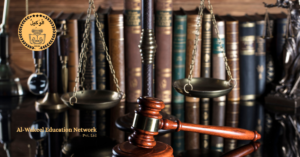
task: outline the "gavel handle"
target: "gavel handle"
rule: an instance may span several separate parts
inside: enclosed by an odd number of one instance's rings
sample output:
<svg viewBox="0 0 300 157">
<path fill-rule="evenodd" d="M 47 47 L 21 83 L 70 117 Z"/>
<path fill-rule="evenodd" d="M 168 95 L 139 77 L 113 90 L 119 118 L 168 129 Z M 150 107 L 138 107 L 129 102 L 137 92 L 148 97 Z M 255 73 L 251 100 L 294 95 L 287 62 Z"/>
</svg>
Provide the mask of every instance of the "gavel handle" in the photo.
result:
<svg viewBox="0 0 300 157">
<path fill-rule="evenodd" d="M 170 129 L 178 131 L 185 131 L 194 132 L 211 135 L 215 136 L 219 136 L 225 138 L 240 140 L 250 140 L 255 141 L 261 138 L 261 135 L 255 131 L 251 131 L 244 129 L 236 128 L 232 127 L 218 126 L 213 126 L 196 124 L 184 123 L 178 120 L 176 121 L 177 122 L 166 119 L 161 119 L 159 128 L 161 129 L 170 130 Z"/>
</svg>

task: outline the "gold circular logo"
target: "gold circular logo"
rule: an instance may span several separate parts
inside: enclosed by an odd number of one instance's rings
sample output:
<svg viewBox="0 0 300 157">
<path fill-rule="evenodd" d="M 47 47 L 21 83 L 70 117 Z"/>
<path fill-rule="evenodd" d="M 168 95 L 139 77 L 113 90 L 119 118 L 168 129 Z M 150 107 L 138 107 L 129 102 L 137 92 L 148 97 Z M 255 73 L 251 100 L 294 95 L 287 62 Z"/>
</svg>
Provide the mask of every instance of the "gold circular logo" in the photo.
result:
<svg viewBox="0 0 300 157">
<path fill-rule="evenodd" d="M 20 24 L 19 23 L 18 34 L 19 38 L 21 42 L 24 46 L 30 50 L 35 51 L 41 51 L 46 49 L 52 45 L 55 40 L 56 36 L 56 28 L 55 24 L 51 18 L 47 15 L 42 13 L 32 13 L 23 18 Z"/>
</svg>

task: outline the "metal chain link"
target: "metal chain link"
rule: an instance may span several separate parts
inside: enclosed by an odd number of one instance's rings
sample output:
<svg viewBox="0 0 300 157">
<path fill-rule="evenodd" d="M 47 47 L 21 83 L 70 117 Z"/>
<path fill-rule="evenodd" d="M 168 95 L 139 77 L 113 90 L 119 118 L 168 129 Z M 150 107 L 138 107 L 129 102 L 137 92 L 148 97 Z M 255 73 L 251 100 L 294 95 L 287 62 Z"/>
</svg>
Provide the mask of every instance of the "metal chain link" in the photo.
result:
<svg viewBox="0 0 300 157">
<path fill-rule="evenodd" d="M 186 93 L 190 93 L 186 90 L 186 86 L 188 85 L 192 88 L 190 89 L 193 90 L 193 87 L 190 82 L 191 82 L 192 76 L 193 78 L 192 74 L 194 69 L 195 60 L 196 56 L 197 46 L 199 38 L 200 33 L 199 30 L 201 26 L 202 22 L 203 12 L 205 6 L 204 4 L 204 0 L 201 0 L 200 6 L 199 9 L 197 21 L 196 28 L 196 36 L 194 40 L 194 45 L 192 53 L 192 61 L 190 67 L 190 69 L 188 77 L 188 83 L 184 85 L 184 90 Z"/>
<path fill-rule="evenodd" d="M 215 30 L 216 33 L 218 38 L 218 44 L 219 44 L 221 49 L 222 49 L 223 58 L 225 63 L 225 67 L 227 72 L 227 74 L 229 77 L 230 78 L 228 82 L 231 83 L 231 81 L 234 81 L 234 83 L 230 85 L 233 85 L 235 87 L 237 82 L 235 81 L 237 80 L 233 79 L 230 69 L 229 65 L 228 64 L 228 60 L 225 53 L 224 48 L 222 45 L 222 42 L 219 35 L 219 31 L 217 25 L 214 13 L 213 12 L 213 8 L 211 4 L 210 0 L 208 0 L 208 3 L 210 11 L 212 18 L 213 23 Z"/>
<path fill-rule="evenodd" d="M 87 16 L 85 26 L 85 30 L 83 35 L 83 39 L 84 39 L 81 45 L 81 51 L 80 56 L 78 69 L 75 81 L 75 86 L 73 91 L 73 95 L 69 100 L 69 102 L 72 106 L 73 104 L 72 100 L 73 98 L 75 99 L 75 103 L 77 103 L 77 92 L 79 87 L 78 86 L 79 75 L 81 74 L 80 83 L 82 84 L 80 85 L 84 91 L 84 86 L 85 76 L 84 78 L 86 67 L 86 62 L 87 58 L 86 54 L 88 50 L 88 48 L 87 46 L 89 42 L 90 28 L 90 20 L 91 10 L 93 10 L 96 21 L 96 25 L 99 31 L 100 38 L 102 41 L 103 47 L 105 48 L 106 54 L 106 58 L 109 64 L 110 70 L 113 76 L 113 80 L 116 86 L 118 94 L 119 93 L 124 99 L 125 95 L 121 90 L 120 92 L 120 88 L 118 84 L 118 80 L 116 76 L 115 75 L 115 71 L 112 64 L 110 55 L 109 55 L 107 46 L 106 45 L 103 33 L 101 29 L 101 25 L 98 19 L 98 16 L 95 10 L 94 0 L 89 0 L 89 6 L 87 12 Z"/>
<path fill-rule="evenodd" d="M 101 25 L 98 19 L 98 14 L 97 14 L 95 9 L 94 0 L 92 0 L 92 7 L 96 21 L 96 25 L 98 29 L 100 37 L 101 41 L 102 39 L 102 44 L 105 50 L 106 54 L 106 58 L 109 64 L 109 66 L 111 73 L 113 76 L 113 80 L 115 85 L 117 89 L 117 92 L 124 98 L 125 98 L 125 94 L 121 91 L 119 86 L 117 77 L 116 77 L 114 68 L 112 63 L 111 58 L 108 52 L 108 50 L 104 37 L 101 27 Z"/>
</svg>

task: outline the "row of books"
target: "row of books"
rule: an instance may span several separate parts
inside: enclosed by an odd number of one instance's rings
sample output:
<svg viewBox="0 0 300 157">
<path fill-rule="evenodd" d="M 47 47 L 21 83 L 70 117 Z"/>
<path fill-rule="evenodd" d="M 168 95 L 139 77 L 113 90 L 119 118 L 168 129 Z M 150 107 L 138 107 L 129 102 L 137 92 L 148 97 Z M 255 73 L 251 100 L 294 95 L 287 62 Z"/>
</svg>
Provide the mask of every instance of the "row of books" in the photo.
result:
<svg viewBox="0 0 300 157">
<path fill-rule="evenodd" d="M 286 14 L 277 14 L 271 15 L 270 25 L 274 38 L 270 39 L 260 38 L 264 35 L 264 15 L 258 15 L 238 17 L 226 16 L 216 16 L 219 33 L 232 75 L 237 82 L 236 86 L 228 95 L 213 99 L 185 97 L 172 89 L 172 81 L 188 77 L 195 37 L 196 23 L 199 9 L 172 11 L 172 1 L 168 0 L 155 2 L 155 34 L 157 46 L 154 71 L 155 71 L 154 84 L 156 97 L 164 101 L 166 105 L 164 111 L 169 114 L 173 114 L 182 121 L 198 124 L 238 127 L 239 118 L 238 117 L 240 104 L 252 104 L 258 99 L 262 98 L 266 91 L 267 84 L 281 77 L 279 73 L 274 72 L 280 71 L 280 57 L 284 41 Z M 137 108 L 136 100 L 142 93 L 142 66 L 139 48 L 141 28 L 141 5 L 132 0 L 125 0 L 125 11 L 116 11 L 109 8 L 99 8 L 97 12 L 112 61 L 121 90 L 125 91 L 126 97 L 120 104 L 108 111 L 80 111 L 81 125 L 98 126 L 98 135 L 108 135 L 119 142 L 123 142 L 126 134 L 115 127 L 115 119 Z M 202 77 L 224 79 L 229 79 L 226 72 L 222 51 L 220 48 L 209 11 L 205 8 L 202 22 L 196 55 L 193 77 Z M 104 48 L 100 39 L 94 16 L 91 17 L 91 30 L 84 85 L 85 89 L 116 90 L 109 70 Z M 70 41 L 68 66 L 69 70 L 69 91 L 73 91 L 78 65 L 78 60 L 85 27 L 85 21 L 87 17 L 85 13 L 76 14 L 70 13 L 52 13 L 51 18 L 58 23 L 62 20 L 66 20 Z M 235 140 L 216 137 L 187 132 L 179 132 L 172 135 L 168 134 L 158 137 L 158 139 L 173 146 L 175 150 L 206 148 L 213 148 L 222 152 L 224 146 L 228 146 L 227 150 L 233 149 L 237 146 Z M 78 116 L 78 111 L 70 110 L 72 117 Z M 272 48 L 272 44 L 277 45 Z"/>
</svg>

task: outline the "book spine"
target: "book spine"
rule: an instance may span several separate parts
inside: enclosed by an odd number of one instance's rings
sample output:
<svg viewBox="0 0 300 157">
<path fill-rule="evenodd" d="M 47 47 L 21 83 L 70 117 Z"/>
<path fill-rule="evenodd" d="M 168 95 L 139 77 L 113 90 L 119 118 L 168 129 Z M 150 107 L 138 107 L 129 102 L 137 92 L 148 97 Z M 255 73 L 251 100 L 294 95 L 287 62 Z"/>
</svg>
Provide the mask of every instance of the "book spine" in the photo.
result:
<svg viewBox="0 0 300 157">
<path fill-rule="evenodd" d="M 239 113 L 239 123 L 238 127 L 241 128 L 249 130 L 255 130 L 255 120 L 256 116 L 255 111 L 255 102 L 253 101 L 242 101 L 240 102 Z M 251 141 L 239 140 L 238 143 L 238 147 L 249 143 Z"/>
<path fill-rule="evenodd" d="M 118 79 L 118 83 L 121 91 L 125 91 L 125 67 L 124 46 L 124 23 L 123 14 L 110 14 L 108 18 L 109 32 L 109 53 L 111 57 L 112 64 L 114 68 L 116 77 Z M 119 143 L 122 143 L 124 140 L 124 132 L 120 130 L 115 126 L 115 122 L 119 117 L 124 115 L 125 111 L 125 99 L 122 99 L 120 103 L 111 109 L 110 126 L 110 137 L 115 140 Z M 116 91 L 116 87 L 113 81 L 112 81 L 110 83 L 111 90 Z M 112 80 L 113 80 L 113 77 L 111 73 L 110 78 Z"/>
<path fill-rule="evenodd" d="M 172 61 L 173 65 L 172 70 L 172 79 L 173 81 L 185 78 L 185 74 L 186 50 L 186 44 L 187 24 L 187 16 L 185 15 L 174 15 L 173 38 L 173 52 Z M 172 102 L 175 103 L 184 103 L 184 95 L 178 93 L 173 87 L 172 92 Z"/>
<path fill-rule="evenodd" d="M 75 79 L 77 74 L 78 66 L 78 58 L 79 54 L 78 39 L 78 20 L 73 19 L 67 21 L 68 35 L 70 36 L 70 40 L 68 62 L 68 92 L 73 92 L 73 90 L 75 86 Z M 69 128 L 79 128 L 80 124 L 79 123 L 79 110 L 74 109 L 70 108 L 68 112 Z M 70 132 L 69 135 L 70 139 L 74 137 L 79 136 L 79 133 L 77 132 Z"/>
<path fill-rule="evenodd" d="M 95 128 L 97 127 L 96 122 L 96 111 L 88 110 L 80 110 L 80 128 L 85 128 L 89 129 L 95 127 Z M 90 134 L 97 134 L 97 132 L 91 132 L 87 133 L 85 132 L 81 132 L 79 133 L 83 136 Z"/>
<path fill-rule="evenodd" d="M 266 93 L 270 92 L 271 88 L 271 82 L 273 82 L 274 78 L 274 60 L 272 56 L 273 49 L 272 44 L 274 42 L 273 38 L 266 38 L 266 81 L 267 85 L 266 89 Z M 273 34 L 267 33 L 267 37 L 271 36 L 272 35 L 273 37 L 274 20 L 269 20 L 269 21 L 271 32 Z"/>
<path fill-rule="evenodd" d="M 255 65 L 256 73 L 256 92 L 256 96 L 260 96 L 264 94 L 265 93 L 266 85 L 266 40 L 260 37 L 263 35 L 263 30 L 265 25 L 265 21 L 257 21 L 256 24 L 256 42 L 255 53 L 256 67 Z"/>
<path fill-rule="evenodd" d="M 100 90 L 104 90 L 107 89 L 107 85 L 106 80 L 107 82 L 106 60 L 105 48 L 100 37 L 98 28 L 96 26 L 96 32 L 95 36 L 96 40 L 96 78 L 96 89 Z M 99 14 L 98 16 L 100 24 L 104 39 L 105 41 L 106 33 L 106 27 L 107 27 L 106 23 L 107 17 L 106 19 L 106 14 Z"/>
<path fill-rule="evenodd" d="M 208 78 L 212 77 L 211 76 L 211 33 L 211 14 L 209 13 L 205 13 L 203 17 L 203 21 L 202 38 L 202 55 L 201 60 L 202 58 L 201 65 L 201 77 Z M 209 108 L 210 110 L 210 99 L 208 98 L 202 98 L 201 100 L 200 119 L 200 123 L 205 125 L 209 125 L 209 121 L 210 117 L 209 112 L 210 114 Z M 200 134 L 200 139 L 201 143 L 200 144 L 201 148 L 206 149 L 209 147 L 209 135 L 205 134 Z"/>
<path fill-rule="evenodd" d="M 275 76 L 274 81 L 276 82 L 280 80 L 283 76 L 283 61 L 282 57 L 283 47 L 285 43 L 286 29 L 287 24 L 287 20 L 286 18 L 282 18 L 280 19 L 276 19 L 275 22 L 275 48 L 276 46 L 274 57 L 274 62 L 277 64 L 274 64 L 275 68 Z"/>
<path fill-rule="evenodd" d="M 226 21 L 225 31 L 226 35 L 225 34 L 226 42 L 226 54 L 228 62 L 229 68 L 230 66 L 230 71 L 233 78 L 236 82 L 236 85 L 228 95 L 227 98 L 228 101 L 239 101 L 240 99 L 240 76 L 239 71 L 240 73 L 239 58 L 239 34 L 238 25 L 239 25 L 238 21 Z M 227 76 L 227 79 L 231 79 L 229 78 Z"/>
<path fill-rule="evenodd" d="M 103 46 L 103 41 L 100 37 L 98 28 L 95 25 L 95 29 L 96 35 L 95 33 L 96 45 L 96 89 L 99 90 L 106 90 L 108 89 L 107 84 L 108 71 L 107 70 L 106 54 L 104 44 Z M 103 136 L 107 135 L 106 130 L 106 110 L 98 110 L 97 112 L 96 110 L 97 124 L 97 135 L 99 136 Z M 107 23 L 107 14 L 103 13 L 104 14 L 98 14 L 98 20 L 99 20 L 104 39 L 107 45 L 107 41 L 105 39 L 107 35 L 107 31 L 106 31 L 108 26 Z"/>
<path fill-rule="evenodd" d="M 217 26 L 219 31 L 219 35 L 221 43 L 221 46 L 219 43 L 217 34 L 215 30 L 214 28 L 213 30 L 212 49 L 212 78 L 220 79 L 225 80 L 226 78 L 226 71 L 224 62 L 225 46 L 225 25 L 224 21 L 217 21 Z M 222 96 L 212 99 L 215 101 L 224 101 L 226 100 L 226 96 Z M 223 47 L 223 52 L 221 48 L 221 47 Z"/>
<path fill-rule="evenodd" d="M 199 113 L 200 109 L 199 108 L 199 98 L 190 97 L 186 97 L 185 100 L 185 109 L 184 107 L 185 114 L 185 118 L 184 118 L 187 123 L 196 124 L 200 124 L 200 120 Z M 200 135 L 199 133 L 189 132 L 184 132 L 184 138 L 185 150 L 198 149 L 200 148 Z"/>
<path fill-rule="evenodd" d="M 218 33 L 220 38 L 221 44 L 219 44 L 218 35 L 214 28 L 213 30 L 212 49 L 213 49 L 212 53 L 212 76 L 213 78 L 225 80 L 226 78 L 226 71 L 223 57 L 225 53 L 225 25 L 224 21 L 217 21 L 217 26 L 219 31 Z M 213 108 L 212 115 L 212 125 L 217 126 L 224 126 L 226 98 L 226 96 L 222 96 L 213 99 L 213 105 L 212 110 Z M 210 148 L 213 150 L 221 152 L 223 151 L 223 143 L 224 139 L 221 137 L 215 136 L 211 136 L 211 143 Z"/>
<path fill-rule="evenodd" d="M 125 54 L 125 64 L 126 80 L 125 78 L 126 84 L 126 95 L 127 99 L 126 112 L 133 111 L 138 108 L 137 100 L 142 94 L 142 89 L 141 66 L 142 68 L 140 50 L 138 46 L 136 46 L 140 44 L 141 22 L 141 0 L 125 0 L 125 27 Z"/>
<path fill-rule="evenodd" d="M 156 58 L 155 63 L 155 97 L 162 100 L 167 106 L 167 103 L 170 107 L 163 110 L 171 113 L 171 105 L 170 105 L 171 101 L 172 81 L 172 0 L 157 0 L 155 6 L 155 34 L 157 46 L 157 49 L 155 57 Z M 171 134 L 169 134 L 162 136 L 157 140 L 159 140 L 170 145 L 171 145 Z"/>
<path fill-rule="evenodd" d="M 224 126 L 225 120 L 225 112 L 226 102 L 224 101 L 213 101 L 212 121 L 212 125 L 215 126 Z M 211 142 L 210 149 L 220 152 L 223 152 L 223 146 L 224 138 L 216 136 L 211 136 Z"/>
<path fill-rule="evenodd" d="M 187 78 L 189 74 L 190 69 L 189 69 L 192 59 L 192 53 L 194 46 L 194 42 L 196 29 L 197 19 L 197 15 L 187 15 L 187 31 L 186 60 L 186 64 L 185 77 Z M 185 121 L 188 123 L 199 124 L 200 120 L 199 111 L 199 98 L 187 97 L 185 97 L 185 110 L 184 108 L 185 116 Z M 195 149 L 199 149 L 200 147 L 200 141 L 199 137 L 200 137 L 198 133 L 189 132 L 185 132 L 184 134 L 185 142 L 185 148 L 186 150 Z M 192 75 L 194 77 L 200 77 L 201 67 L 201 38 L 202 40 L 201 33 L 201 26 L 199 29 L 199 39 L 197 45 L 197 52 L 196 52 L 194 68 Z"/>
<path fill-rule="evenodd" d="M 174 150 L 174 156 L 176 156 L 180 153 L 184 151 L 184 131 L 181 131 L 177 132 L 173 132 L 172 135 L 172 146 Z M 184 116 L 184 103 L 173 103 L 172 106 L 172 115 L 176 116 L 181 122 L 183 122 L 185 121 Z"/>
<path fill-rule="evenodd" d="M 256 72 L 255 65 L 255 30 L 256 32 L 255 23 L 253 22 L 241 22 L 239 26 L 239 35 L 240 63 L 240 94 L 241 100 L 246 101 L 255 99 L 256 87 L 256 80 L 255 76 Z"/>
<path fill-rule="evenodd" d="M 225 126 L 234 127 L 238 127 L 239 119 L 239 108 L 240 102 L 238 101 L 227 101 L 225 115 Z M 228 138 L 224 139 L 224 151 L 222 152 L 227 152 L 236 148 L 237 140 L 231 139 L 226 139 Z"/>
</svg>

